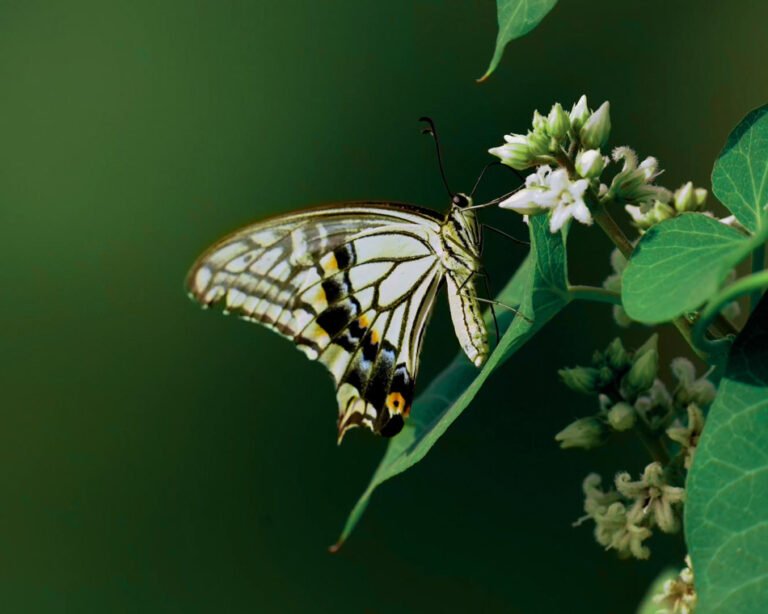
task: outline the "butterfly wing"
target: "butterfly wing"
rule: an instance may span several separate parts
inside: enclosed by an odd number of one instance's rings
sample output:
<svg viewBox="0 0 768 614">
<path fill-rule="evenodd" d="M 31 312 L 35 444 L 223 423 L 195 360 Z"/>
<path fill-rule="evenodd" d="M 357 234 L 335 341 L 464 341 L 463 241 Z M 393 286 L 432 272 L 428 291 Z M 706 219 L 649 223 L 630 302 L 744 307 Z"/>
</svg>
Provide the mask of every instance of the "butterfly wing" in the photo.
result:
<svg viewBox="0 0 768 614">
<path fill-rule="evenodd" d="M 361 425 L 387 437 L 399 433 L 410 410 L 423 334 L 444 274 L 433 246 L 440 228 L 440 217 L 430 210 L 390 203 L 352 203 L 318 208 L 277 217 L 236 231 L 208 249 L 191 268 L 187 282 L 191 296 L 205 306 L 223 302 L 225 310 L 262 324 L 293 340 L 309 358 L 321 361 L 332 374 L 337 387 L 339 441 L 348 429 Z"/>
</svg>

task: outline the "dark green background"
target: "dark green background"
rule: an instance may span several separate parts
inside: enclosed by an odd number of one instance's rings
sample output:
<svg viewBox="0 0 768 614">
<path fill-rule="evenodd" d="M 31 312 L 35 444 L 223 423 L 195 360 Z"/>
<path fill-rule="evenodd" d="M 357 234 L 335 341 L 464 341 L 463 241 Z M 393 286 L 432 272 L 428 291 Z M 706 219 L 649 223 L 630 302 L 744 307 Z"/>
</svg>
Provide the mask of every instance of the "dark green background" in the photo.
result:
<svg viewBox="0 0 768 614">
<path fill-rule="evenodd" d="M 255 326 L 203 312 L 185 298 L 181 280 L 198 252 L 226 231 L 269 214 L 325 201 L 353 198 L 391 198 L 445 208 L 430 142 L 418 134 L 416 118 L 429 113 L 439 122 L 453 185 L 467 189 L 504 132 L 525 130 L 533 110 L 586 93 L 593 105 L 611 99 L 614 142 L 660 157 L 670 187 L 690 178 L 706 186 L 712 162 L 728 132 L 748 110 L 768 100 L 765 68 L 767 3 L 563 1 L 534 33 L 510 45 L 500 70 L 482 87 L 474 83 L 490 59 L 496 24 L 492 0 L 435 1 L 131 2 L 0 2 L 0 227 L 2 231 L 2 422 L 0 426 L 0 606 L 3 612 L 630 612 L 656 571 L 682 556 L 674 538 L 656 539 L 652 562 L 620 562 L 594 544 L 590 528 L 569 526 L 581 513 L 580 480 L 590 471 L 638 470 L 646 461 L 631 442 L 589 454 L 558 450 L 551 438 L 569 420 L 594 410 L 593 399 L 572 396 L 557 382 L 556 368 L 582 361 L 616 334 L 605 306 L 573 305 L 500 371 L 422 464 L 381 489 L 348 545 L 335 557 L 326 552 L 383 451 L 384 442 L 358 431 L 336 448 L 334 393 L 326 373 L 278 337 Z M 606 240 L 580 228 L 573 233 L 571 264 L 574 281 L 598 281 L 608 273 Z M 423 351 L 422 387 L 457 349 L 442 299 Z M 499 286 L 525 254 L 511 243 L 489 236 L 488 261 Z M 511 187 L 510 176 L 499 170 L 480 192 L 485 199 Z M 519 236 L 525 232 L 517 215 L 492 212 L 488 217 Z M 647 333 L 636 329 L 626 336 L 636 345 Z M 665 344 L 665 362 L 677 349 Z"/>
</svg>

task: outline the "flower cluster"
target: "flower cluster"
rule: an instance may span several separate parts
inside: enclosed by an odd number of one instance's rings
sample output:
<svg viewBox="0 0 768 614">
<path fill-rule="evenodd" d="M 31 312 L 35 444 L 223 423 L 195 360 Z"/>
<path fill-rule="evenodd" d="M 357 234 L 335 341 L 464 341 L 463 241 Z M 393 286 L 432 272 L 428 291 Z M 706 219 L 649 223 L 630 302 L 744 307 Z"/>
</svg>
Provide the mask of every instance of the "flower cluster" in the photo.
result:
<svg viewBox="0 0 768 614">
<path fill-rule="evenodd" d="M 633 481 L 628 473 L 619 473 L 614 480 L 615 489 L 604 491 L 600 488 L 602 479 L 596 474 L 591 474 L 584 480 L 583 489 L 585 496 L 584 510 L 586 514 L 577 524 L 589 519 L 595 522 L 594 534 L 597 542 L 607 549 L 615 550 L 621 558 L 633 557 L 639 559 L 647 559 L 651 552 L 644 542 L 653 535 L 653 527 L 657 527 L 664 533 L 674 533 L 680 529 L 680 509 L 685 497 L 685 489 L 670 484 L 660 463 L 655 462 L 648 465 L 638 480 Z"/>
<path fill-rule="evenodd" d="M 654 334 L 641 346 L 633 352 L 627 352 L 619 338 L 614 339 L 604 351 L 595 353 L 590 367 L 580 366 L 561 369 L 559 374 L 563 382 L 574 391 L 597 396 L 599 411 L 593 416 L 577 419 L 557 434 L 555 438 L 562 448 L 580 448 L 587 449 L 601 445 L 614 432 L 629 431 L 641 420 L 643 428 L 658 433 L 665 430 L 670 441 L 680 445 L 682 457 L 692 457 L 703 423 L 704 412 L 714 400 L 716 388 L 706 375 L 697 377 L 692 363 L 685 358 L 675 358 L 671 364 L 671 373 L 676 382 L 671 391 L 659 377 L 658 335 Z M 684 426 L 682 416 L 688 417 Z"/>
<path fill-rule="evenodd" d="M 557 102 L 546 116 L 534 111 L 531 129 L 525 134 L 504 135 L 505 144 L 488 150 L 505 164 L 517 170 L 536 168 L 535 172 L 527 178 L 525 187 L 499 203 L 500 207 L 526 215 L 550 214 L 550 232 L 558 232 L 571 218 L 588 225 L 593 222 L 592 208 L 623 205 L 641 233 L 654 224 L 684 212 L 702 210 L 708 193 L 688 182 L 674 192 L 654 183 L 661 172 L 656 158 L 648 157 L 641 161 L 630 147 L 617 147 L 609 156 L 604 151 L 611 131 L 610 106 L 606 101 L 594 112 L 589 107 L 585 95 L 568 112 Z M 609 182 L 601 183 L 601 176 L 612 162 L 621 166 Z"/>
<path fill-rule="evenodd" d="M 650 552 L 644 543 L 656 528 L 665 533 L 675 533 L 680 527 L 681 506 L 684 500 L 684 471 L 690 468 L 704 424 L 706 410 L 715 398 L 716 386 L 705 376 L 698 376 L 692 363 L 684 358 L 675 358 L 669 367 L 675 383 L 670 389 L 658 376 L 659 360 L 656 334 L 633 352 L 628 352 L 617 337 L 605 350 L 594 354 L 591 365 L 563 369 L 558 372 L 564 383 L 575 391 L 596 396 L 600 410 L 593 415 L 575 420 L 555 436 L 561 447 L 589 449 L 604 444 L 613 434 L 635 430 L 654 453 L 657 461 L 647 466 L 640 479 L 633 481 L 628 473 L 619 473 L 615 479 L 615 489 L 604 491 L 600 489 L 601 478 L 595 473 L 587 477 L 584 486 L 586 515 L 580 522 L 589 519 L 595 522 L 595 536 L 598 543 L 624 557 L 647 558 Z"/>
<path fill-rule="evenodd" d="M 685 566 L 676 578 L 668 580 L 664 583 L 661 592 L 653 597 L 653 602 L 663 609 L 657 610 L 658 614 L 694 614 L 697 603 L 697 595 L 695 591 L 694 578 L 690 557 L 686 555 L 685 562 Z"/>
</svg>

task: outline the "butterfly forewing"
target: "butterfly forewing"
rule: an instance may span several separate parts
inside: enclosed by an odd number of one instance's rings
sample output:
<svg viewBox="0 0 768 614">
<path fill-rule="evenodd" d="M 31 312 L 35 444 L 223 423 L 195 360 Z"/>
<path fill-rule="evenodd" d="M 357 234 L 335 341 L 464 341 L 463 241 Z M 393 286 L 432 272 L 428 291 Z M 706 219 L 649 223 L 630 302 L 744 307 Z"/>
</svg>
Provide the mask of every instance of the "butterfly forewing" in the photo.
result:
<svg viewBox="0 0 768 614">
<path fill-rule="evenodd" d="M 262 324 L 293 340 L 308 357 L 324 363 L 333 375 L 337 388 L 339 438 L 351 427 L 362 425 L 386 436 L 398 433 L 410 409 L 422 338 L 443 273 L 434 245 L 440 228 L 440 217 L 430 210 L 390 203 L 357 203 L 348 205 L 323 207 L 278 217 L 244 228 L 223 239 L 203 254 L 190 271 L 188 285 L 191 295 L 205 306 L 222 302 L 226 310 Z"/>
</svg>

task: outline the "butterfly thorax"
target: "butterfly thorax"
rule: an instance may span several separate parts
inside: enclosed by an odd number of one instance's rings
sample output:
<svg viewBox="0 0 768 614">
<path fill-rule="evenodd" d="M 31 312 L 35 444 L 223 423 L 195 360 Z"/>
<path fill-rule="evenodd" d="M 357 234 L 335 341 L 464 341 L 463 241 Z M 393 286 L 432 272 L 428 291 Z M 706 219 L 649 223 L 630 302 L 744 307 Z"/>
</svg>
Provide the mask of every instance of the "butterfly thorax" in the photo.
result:
<svg viewBox="0 0 768 614">
<path fill-rule="evenodd" d="M 482 232 L 473 210 L 468 209 L 471 205 L 471 199 L 463 195 L 456 195 L 440 229 L 440 243 L 438 253 L 442 267 L 445 269 L 451 315 L 459 342 L 470 361 L 477 366 L 481 366 L 487 358 L 488 350 L 487 331 L 478 302 L 475 280 L 481 270 Z"/>
</svg>

